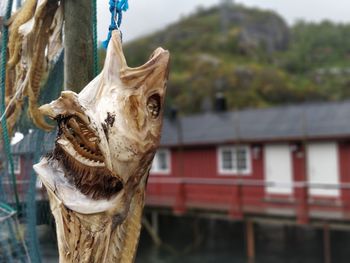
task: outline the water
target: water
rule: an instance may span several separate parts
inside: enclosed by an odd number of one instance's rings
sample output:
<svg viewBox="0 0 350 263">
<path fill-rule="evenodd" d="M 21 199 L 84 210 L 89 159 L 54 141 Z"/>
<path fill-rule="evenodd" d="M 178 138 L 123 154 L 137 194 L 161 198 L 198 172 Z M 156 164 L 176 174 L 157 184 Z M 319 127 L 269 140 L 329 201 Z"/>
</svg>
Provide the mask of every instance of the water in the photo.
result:
<svg viewBox="0 0 350 263">
<path fill-rule="evenodd" d="M 233 263 L 247 263 L 245 241 L 245 224 L 219 220 L 212 220 L 189 217 L 174 217 L 169 215 L 159 217 L 159 232 L 164 244 L 160 247 L 156 247 L 147 231 L 143 230 L 141 237 L 136 263 Z M 323 254 L 323 233 L 321 229 L 302 227 L 275 225 L 255 225 L 256 253 L 256 263 L 324 263 Z M 350 232 L 332 230 L 331 238 L 332 263 L 350 263 Z M 41 252 L 44 257 L 43 262 L 58 263 L 58 257 L 55 239 L 55 234 L 47 233 L 41 236 L 43 246 Z M 45 227 L 45 231 L 50 232 L 53 228 Z"/>
<path fill-rule="evenodd" d="M 144 231 L 142 235 L 136 263 L 173 263 L 177 262 L 186 263 L 224 263 L 228 262 L 241 263 L 249 263 L 246 257 L 245 234 L 245 227 L 243 223 L 235 223 L 226 221 L 188 218 L 178 218 L 167 216 L 169 217 L 160 217 L 159 224 L 159 230 L 161 237 L 166 245 L 171 247 L 174 252 L 163 246 L 159 248 L 153 245 L 149 235 Z M 323 230 L 314 228 L 276 225 L 255 225 L 256 253 L 256 259 L 255 263 L 324 263 L 323 240 Z M 332 263 L 350 263 L 350 232 L 336 231 L 331 231 L 331 240 Z"/>
</svg>

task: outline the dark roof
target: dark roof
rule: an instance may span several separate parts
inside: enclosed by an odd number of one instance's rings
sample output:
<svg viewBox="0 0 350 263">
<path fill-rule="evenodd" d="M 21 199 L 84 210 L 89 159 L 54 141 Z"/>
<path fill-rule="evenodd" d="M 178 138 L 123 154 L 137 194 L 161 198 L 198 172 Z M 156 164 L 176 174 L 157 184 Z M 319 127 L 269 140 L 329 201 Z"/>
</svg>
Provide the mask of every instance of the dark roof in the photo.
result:
<svg viewBox="0 0 350 263">
<path fill-rule="evenodd" d="M 227 142 L 248 141 L 274 141 L 310 139 L 322 139 L 350 137 L 350 101 L 343 102 L 313 103 L 306 104 L 276 107 L 264 109 L 250 109 L 232 112 L 199 114 L 180 118 L 178 122 L 182 130 L 182 141 L 184 145 L 209 144 L 218 144 Z M 167 119 L 164 124 L 163 135 L 161 143 L 169 146 L 178 144 L 179 136 L 177 136 L 176 122 L 171 122 Z"/>
<path fill-rule="evenodd" d="M 164 146 L 173 146 L 178 145 L 181 139 L 183 145 L 218 144 L 229 142 L 245 141 L 249 142 L 262 141 L 274 141 L 312 139 L 350 138 L 350 101 L 344 102 L 314 103 L 278 107 L 263 109 L 250 109 L 232 112 L 214 113 L 214 112 L 183 117 L 179 117 L 178 121 L 166 119 L 164 121 L 161 143 Z M 34 145 L 36 140 L 34 137 L 36 133 L 32 133 L 27 136 L 20 142 L 13 146 L 13 153 L 17 153 L 29 152 L 28 149 L 35 149 Z M 43 142 L 44 144 L 44 149 L 48 151 L 52 149 L 55 137 L 55 133 L 50 133 L 45 135 Z"/>
</svg>

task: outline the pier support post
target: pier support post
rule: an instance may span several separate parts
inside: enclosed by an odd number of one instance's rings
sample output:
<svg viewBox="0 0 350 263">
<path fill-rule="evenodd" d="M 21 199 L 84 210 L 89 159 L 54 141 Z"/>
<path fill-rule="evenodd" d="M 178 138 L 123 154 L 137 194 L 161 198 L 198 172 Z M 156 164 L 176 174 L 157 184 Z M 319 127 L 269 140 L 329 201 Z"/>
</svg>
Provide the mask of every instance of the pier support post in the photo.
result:
<svg viewBox="0 0 350 263">
<path fill-rule="evenodd" d="M 330 263 L 332 262 L 331 255 L 331 242 L 330 237 L 331 239 L 331 233 L 330 228 L 328 223 L 325 223 L 323 227 L 323 232 L 324 254 L 324 263 Z"/>
<path fill-rule="evenodd" d="M 151 220 L 152 224 L 152 227 L 156 235 L 159 235 L 159 221 L 158 212 L 154 211 L 152 211 L 151 214 L 152 222 Z"/>
<path fill-rule="evenodd" d="M 255 239 L 254 222 L 251 220 L 247 220 L 246 223 L 246 245 L 247 253 L 248 263 L 254 263 L 255 261 L 256 256 L 255 253 Z"/>
</svg>

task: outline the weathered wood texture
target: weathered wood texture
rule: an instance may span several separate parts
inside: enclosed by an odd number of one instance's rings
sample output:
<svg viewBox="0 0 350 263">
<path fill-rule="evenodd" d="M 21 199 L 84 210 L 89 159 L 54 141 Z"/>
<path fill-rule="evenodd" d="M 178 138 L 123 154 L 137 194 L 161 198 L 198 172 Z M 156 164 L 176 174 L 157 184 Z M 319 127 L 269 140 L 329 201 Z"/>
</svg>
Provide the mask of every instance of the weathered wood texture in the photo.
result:
<svg viewBox="0 0 350 263">
<path fill-rule="evenodd" d="M 66 0 L 64 3 L 64 12 L 65 26 L 64 31 L 65 35 L 64 39 L 65 53 L 65 90 L 79 91 L 93 79 L 93 52 L 92 11 L 92 5 L 91 1 Z"/>
</svg>

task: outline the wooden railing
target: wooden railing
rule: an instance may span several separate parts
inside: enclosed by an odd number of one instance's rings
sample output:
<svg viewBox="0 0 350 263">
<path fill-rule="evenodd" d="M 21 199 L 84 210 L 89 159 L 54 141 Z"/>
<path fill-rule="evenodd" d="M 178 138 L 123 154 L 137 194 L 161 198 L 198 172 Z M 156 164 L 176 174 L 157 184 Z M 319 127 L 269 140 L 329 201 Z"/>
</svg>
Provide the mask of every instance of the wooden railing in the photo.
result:
<svg viewBox="0 0 350 263">
<path fill-rule="evenodd" d="M 187 209 L 194 208 L 203 209 L 216 212 L 216 210 L 225 211 L 228 217 L 237 220 L 243 219 L 245 215 L 264 213 L 265 210 L 272 209 L 276 212 L 290 209 L 293 213 L 298 224 L 308 224 L 312 216 L 312 212 L 320 208 L 324 214 L 328 211 L 330 216 L 335 211 L 344 214 L 343 220 L 350 221 L 350 183 L 334 184 L 319 184 L 304 182 L 295 182 L 291 184 L 271 182 L 241 178 L 179 178 L 160 176 L 150 176 L 148 183 L 147 198 L 147 205 L 152 206 L 162 206 L 172 209 L 174 213 L 180 215 L 186 213 Z M 316 189 L 331 190 L 338 189 L 340 193 L 338 197 L 324 198 L 318 199 L 310 195 L 310 189 Z M 270 187 L 287 188 L 293 188 L 292 194 L 279 196 L 269 194 L 266 189 Z M 47 198 L 44 189 L 37 189 L 37 196 L 38 200 L 43 200 Z M 22 190 L 22 185 L 26 185 L 30 181 L 23 180 L 19 180 L 19 189 Z M 25 199 L 24 191 L 21 196 L 21 200 Z M 4 182 L 5 189 L 8 182 Z M 193 201 L 193 196 L 198 199 Z M 213 196 L 214 200 L 209 199 Z"/>
<path fill-rule="evenodd" d="M 263 194 L 256 199 L 256 205 L 263 204 L 267 207 L 273 206 L 273 197 L 269 202 L 265 197 L 269 195 L 264 190 L 269 187 L 287 188 L 291 188 L 295 191 L 290 195 L 284 195 L 280 204 L 280 208 L 287 207 L 293 210 L 298 224 L 308 224 L 310 220 L 310 210 L 315 205 L 312 201 L 316 198 L 309 196 L 310 189 L 332 190 L 336 189 L 340 190 L 339 197 L 329 197 L 330 201 L 323 205 L 322 210 L 324 211 L 337 209 L 339 210 L 348 209 L 350 214 L 349 206 L 350 202 L 342 200 L 343 193 L 347 191 L 350 197 L 350 183 L 334 184 L 328 184 L 301 182 L 295 182 L 291 184 L 271 182 L 256 180 L 250 180 L 238 178 L 234 179 L 225 178 L 221 179 L 201 178 L 171 178 L 150 176 L 149 181 L 149 188 L 147 195 L 150 201 L 148 205 L 156 205 L 155 199 L 165 197 L 172 200 L 163 205 L 171 206 L 175 214 L 182 214 L 186 212 L 188 205 L 187 196 L 191 194 L 189 187 L 194 186 L 200 189 L 206 186 L 217 187 L 218 192 L 221 188 L 230 189 L 230 196 L 226 203 L 228 216 L 234 219 L 243 219 L 245 213 L 246 199 L 250 197 L 245 195 L 245 190 L 253 188 L 258 190 Z M 158 194 L 156 189 L 161 189 L 164 187 L 171 190 L 165 193 Z M 223 205 L 223 202 L 219 202 L 218 205 Z M 340 207 L 336 204 L 340 202 Z M 212 204 L 214 210 L 215 208 Z"/>
</svg>

